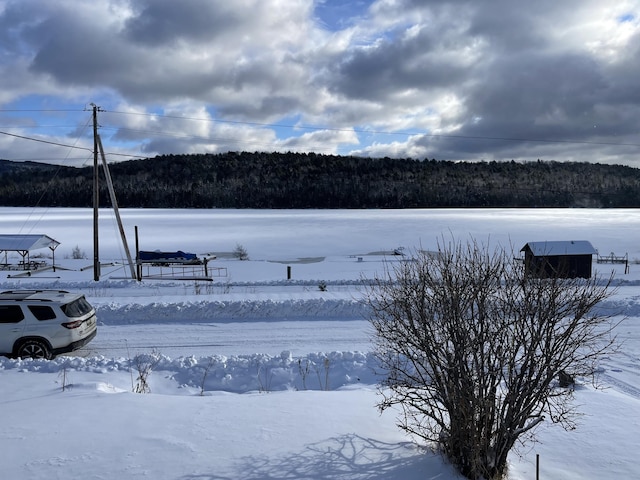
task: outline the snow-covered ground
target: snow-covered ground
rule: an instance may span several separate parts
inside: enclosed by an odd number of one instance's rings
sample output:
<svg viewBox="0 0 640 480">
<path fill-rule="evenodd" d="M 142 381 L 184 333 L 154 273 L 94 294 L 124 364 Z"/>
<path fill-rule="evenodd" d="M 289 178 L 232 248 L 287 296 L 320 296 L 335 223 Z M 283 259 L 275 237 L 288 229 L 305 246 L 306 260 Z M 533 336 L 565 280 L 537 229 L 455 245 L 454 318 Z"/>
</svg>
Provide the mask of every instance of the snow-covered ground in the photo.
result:
<svg viewBox="0 0 640 480">
<path fill-rule="evenodd" d="M 510 480 L 535 479 L 536 454 L 540 460 L 540 478 L 566 479 L 639 478 L 640 376 L 640 212 L 632 210 L 546 209 L 312 211 L 209 210 L 122 210 L 122 216 L 131 249 L 134 245 L 133 230 L 137 225 L 141 250 L 183 251 L 219 257 L 208 265 L 222 269 L 213 282 L 165 280 L 131 281 L 121 262 L 125 258 L 111 211 L 101 211 L 100 236 L 101 280 L 93 282 L 91 211 L 86 209 L 46 209 L 0 208 L 0 233 L 45 233 L 62 243 L 55 252 L 56 269 L 22 277 L 17 271 L 0 271 L 0 289 L 29 288 L 59 288 L 82 291 L 99 310 L 99 335 L 81 351 L 49 361 L 0 359 L 2 478 L 56 479 L 119 478 L 187 479 L 453 479 L 458 477 L 437 455 L 418 447 L 395 427 L 393 411 L 379 415 L 369 327 L 361 298 L 365 280 L 403 257 L 392 254 L 397 247 L 435 249 L 437 241 L 474 237 L 483 243 L 511 245 L 516 253 L 529 240 L 589 240 L 603 254 L 629 255 L 630 273 L 618 265 L 595 265 L 604 275 L 615 269 L 618 289 L 606 306 L 629 318 L 617 329 L 623 348 L 602 363 L 597 389 L 587 381 L 576 390 L 576 405 L 582 414 L 574 431 L 544 424 L 538 429 L 538 443 L 525 446 L 510 456 Z M 131 393 L 138 381 L 134 358 L 154 361 L 149 394 Z M 229 255 L 239 243 L 248 251 L 249 261 L 238 261 Z M 88 259 L 70 259 L 75 247 L 85 252 Z M 50 251 L 41 252 L 51 264 Z"/>
</svg>

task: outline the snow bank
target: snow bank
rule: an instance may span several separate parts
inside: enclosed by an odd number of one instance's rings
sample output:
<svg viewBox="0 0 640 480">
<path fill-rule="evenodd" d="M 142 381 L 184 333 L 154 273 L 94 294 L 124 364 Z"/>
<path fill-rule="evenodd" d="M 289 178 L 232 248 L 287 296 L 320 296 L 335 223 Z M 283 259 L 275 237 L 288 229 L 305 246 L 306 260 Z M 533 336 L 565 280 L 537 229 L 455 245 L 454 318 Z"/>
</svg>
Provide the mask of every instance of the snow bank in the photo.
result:
<svg viewBox="0 0 640 480">
<path fill-rule="evenodd" d="M 81 357 L 59 357 L 53 360 L 11 359 L 0 357 L 0 371 L 15 370 L 21 372 L 55 373 L 90 372 L 101 374 L 116 372 L 129 373 L 134 384 L 143 365 L 152 365 L 149 381 L 157 376 L 180 387 L 196 388 L 199 392 L 223 391 L 235 393 L 244 393 L 256 391 L 313 390 L 333 390 L 352 385 L 375 385 L 381 379 L 376 375 L 377 363 L 373 353 L 347 352 L 313 353 L 296 359 L 287 350 L 276 356 L 261 354 L 232 356 L 184 357 L 174 359 L 155 353 L 140 354 L 132 358 Z"/>
<path fill-rule="evenodd" d="M 278 320 L 303 319 L 307 321 L 334 319 L 346 320 L 355 319 L 361 320 L 367 318 L 368 309 L 363 303 L 354 300 L 336 299 L 317 299 L 307 300 L 285 299 L 280 301 L 271 300 L 235 301 L 201 301 L 168 303 L 156 302 L 149 304 L 130 303 L 126 304 L 115 302 L 96 306 L 99 322 L 105 325 L 114 325 L 144 323 L 163 323 L 167 322 L 186 323 L 215 321 L 219 323 L 235 321 L 260 319 L 261 321 Z"/>
</svg>

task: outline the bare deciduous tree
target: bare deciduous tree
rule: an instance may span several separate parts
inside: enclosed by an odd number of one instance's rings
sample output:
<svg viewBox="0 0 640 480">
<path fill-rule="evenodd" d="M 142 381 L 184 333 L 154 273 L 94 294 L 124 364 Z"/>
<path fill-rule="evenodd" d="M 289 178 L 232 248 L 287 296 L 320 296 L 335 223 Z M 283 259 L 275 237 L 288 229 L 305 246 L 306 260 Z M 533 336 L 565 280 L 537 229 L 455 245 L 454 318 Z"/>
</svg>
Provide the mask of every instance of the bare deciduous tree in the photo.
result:
<svg viewBox="0 0 640 480">
<path fill-rule="evenodd" d="M 372 310 L 371 323 L 375 330 L 376 352 L 385 372 L 380 410 L 396 405 L 400 408 L 399 427 L 422 440 L 432 442 L 469 479 L 495 479 L 504 476 L 507 464 L 507 455 L 517 441 L 532 440 L 534 428 L 546 418 L 570 428 L 576 418 L 571 402 L 573 389 L 560 386 L 557 379 L 560 372 L 576 377 L 593 375 L 599 358 L 614 348 L 612 317 L 597 310 L 596 306 L 611 295 L 610 279 L 539 279 L 525 276 L 522 266 L 503 248 L 490 249 L 470 241 L 465 243 L 441 243 L 437 252 L 417 252 L 411 260 L 400 262 L 368 289 L 367 301 Z"/>
<path fill-rule="evenodd" d="M 239 260 L 240 260 L 244 261 L 249 259 L 248 253 L 244 246 L 240 244 L 237 244 L 233 252 L 233 256 Z"/>
</svg>

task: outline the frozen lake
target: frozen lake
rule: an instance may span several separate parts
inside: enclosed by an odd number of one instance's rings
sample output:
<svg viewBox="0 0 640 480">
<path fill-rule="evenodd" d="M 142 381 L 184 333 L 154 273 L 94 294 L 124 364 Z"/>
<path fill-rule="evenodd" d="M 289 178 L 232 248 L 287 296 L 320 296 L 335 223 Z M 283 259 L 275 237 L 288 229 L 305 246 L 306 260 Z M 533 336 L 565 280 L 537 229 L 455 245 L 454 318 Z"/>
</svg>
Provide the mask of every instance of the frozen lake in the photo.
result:
<svg viewBox="0 0 640 480">
<path fill-rule="evenodd" d="M 231 252 L 239 243 L 246 248 L 252 260 L 290 260 L 298 258 L 350 255 L 361 255 L 377 251 L 388 251 L 398 247 L 434 249 L 439 239 L 463 238 L 471 236 L 484 243 L 501 244 L 519 250 L 527 241 L 588 239 L 603 255 L 613 252 L 640 259 L 640 210 L 551 209 L 432 209 L 382 210 L 238 210 L 122 209 L 121 214 L 130 249 L 135 249 L 134 232 L 138 225 L 140 250 L 180 250 L 201 254 L 213 252 Z M 4 208 L 0 209 L 0 233 L 25 234 L 46 234 L 61 243 L 56 254 L 59 258 L 68 255 L 76 245 L 91 258 L 93 249 L 92 210 L 67 208 Z M 113 211 L 102 209 L 99 217 L 100 259 L 122 259 L 124 255 Z"/>
<path fill-rule="evenodd" d="M 122 280 L 128 272 L 121 266 L 102 268 L 102 281 L 95 285 L 90 268 L 93 243 L 91 209 L 63 209 L 0 208 L 0 233 L 47 234 L 61 243 L 56 252 L 56 263 L 70 267 L 69 271 L 49 272 L 22 279 L 7 278 L 8 272 L 0 272 L 0 287 L 81 289 L 98 309 L 102 325 L 100 334 L 81 355 L 124 356 L 126 347 L 140 352 L 155 348 L 172 357 L 187 355 L 268 353 L 274 355 L 286 349 L 301 355 L 306 351 L 363 350 L 370 349 L 369 326 L 356 302 L 362 293 L 358 280 L 380 272 L 398 258 L 388 254 L 397 247 L 435 249 L 438 241 L 473 237 L 480 242 L 514 247 L 515 253 L 527 242 L 541 240 L 588 240 L 604 254 L 628 255 L 632 263 L 640 258 L 640 212 L 633 210 L 558 209 L 314 210 L 207 210 L 123 209 L 121 213 L 130 248 L 135 246 L 133 231 L 138 227 L 141 250 L 181 250 L 198 254 L 215 253 L 219 256 L 211 265 L 223 267 L 228 274 L 203 287 L 190 282 L 144 282 L 135 285 Z M 125 258 L 112 210 L 100 211 L 100 254 L 102 262 L 121 261 Z M 637 315 L 636 299 L 640 277 L 640 265 L 632 264 L 628 276 L 618 267 L 618 277 L 629 282 L 620 293 L 629 300 L 626 314 Z M 250 261 L 237 261 L 228 254 L 240 243 L 249 253 Z M 68 258 L 76 245 L 89 256 L 85 260 L 73 260 Z M 327 292 L 318 290 L 319 280 L 328 282 Z M 594 265 L 607 273 L 612 265 Z M 292 268 L 293 280 L 287 280 L 287 267 Z"/>
</svg>

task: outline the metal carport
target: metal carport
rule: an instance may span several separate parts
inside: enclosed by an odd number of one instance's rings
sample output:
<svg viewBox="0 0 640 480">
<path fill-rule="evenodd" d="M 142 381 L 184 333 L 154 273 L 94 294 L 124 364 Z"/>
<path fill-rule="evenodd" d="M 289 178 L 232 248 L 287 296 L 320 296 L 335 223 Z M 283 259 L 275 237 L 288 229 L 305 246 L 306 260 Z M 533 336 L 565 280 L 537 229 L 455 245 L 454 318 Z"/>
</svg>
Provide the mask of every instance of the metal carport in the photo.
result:
<svg viewBox="0 0 640 480">
<path fill-rule="evenodd" d="M 53 257 L 53 265 L 55 268 L 55 250 L 61 243 L 46 235 L 42 234 L 0 234 L 0 254 L 4 253 L 4 262 L 1 268 L 9 268 L 8 257 L 8 252 L 16 252 L 20 254 L 22 259 L 19 265 L 22 269 L 27 270 L 31 269 L 32 264 L 30 260 L 30 251 L 44 248 L 48 248 L 52 251 Z"/>
</svg>

